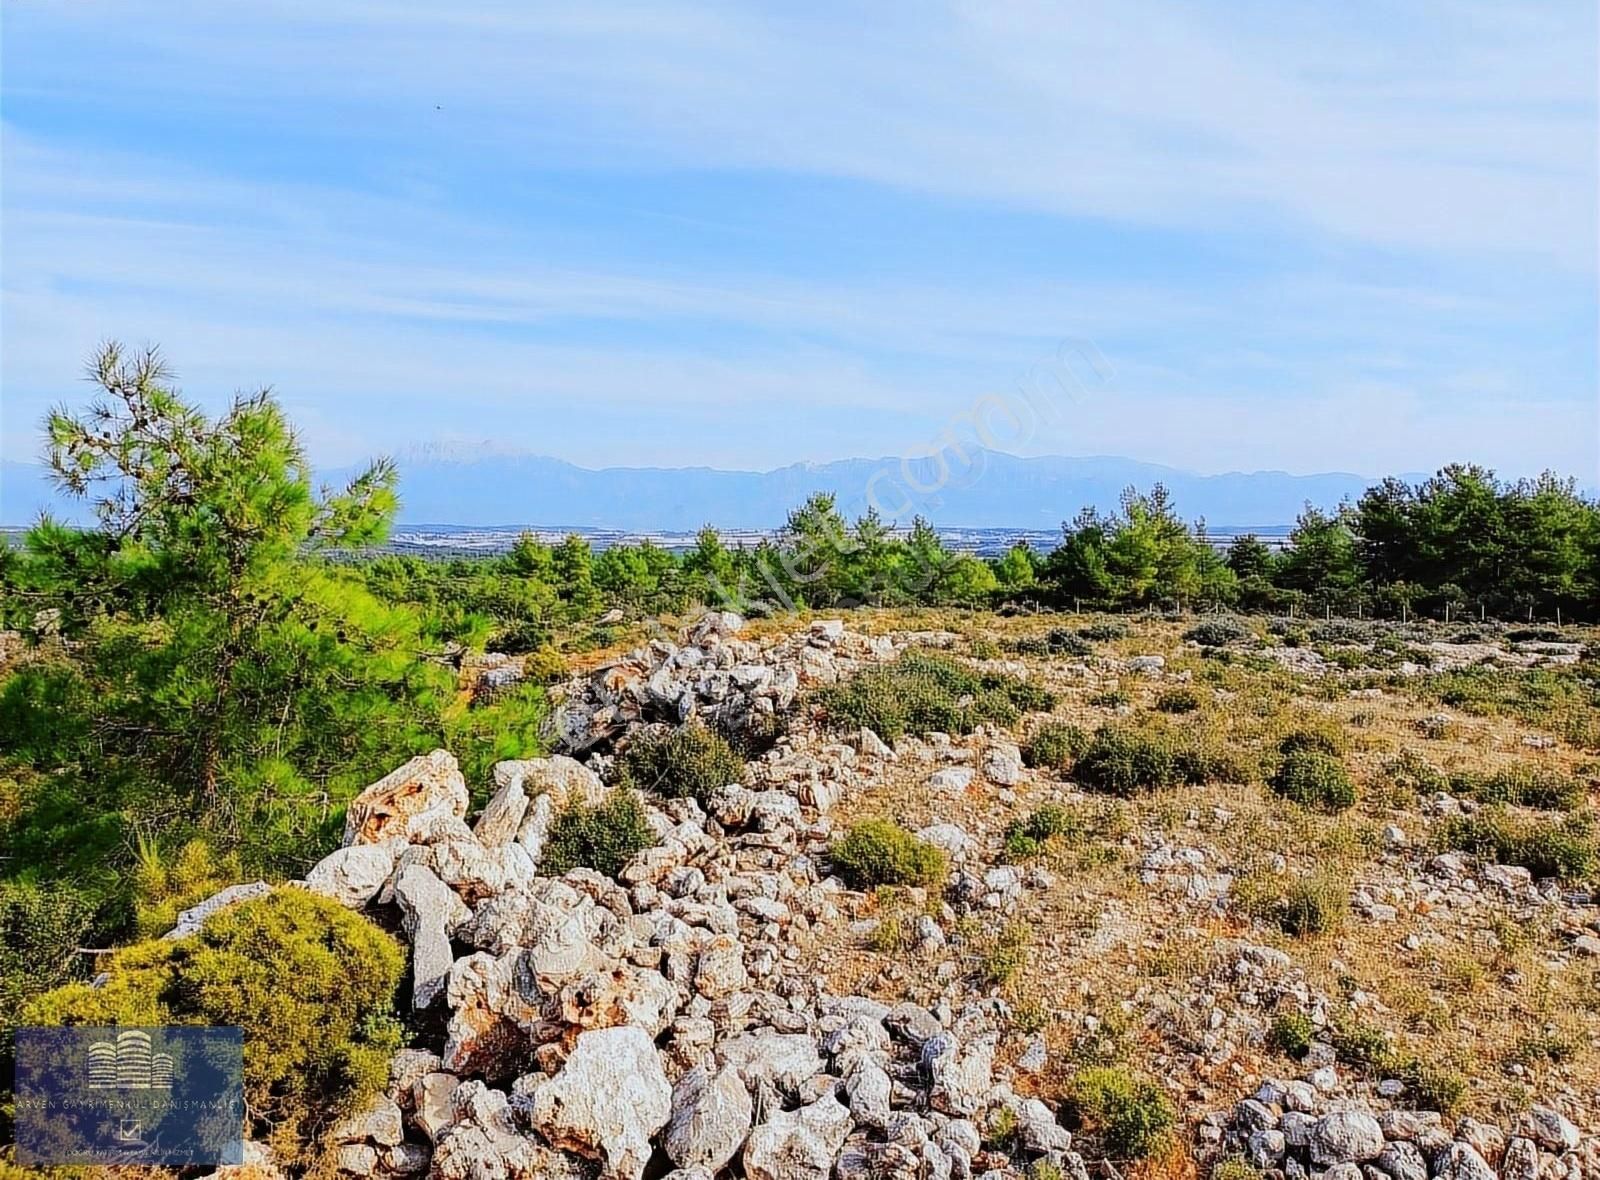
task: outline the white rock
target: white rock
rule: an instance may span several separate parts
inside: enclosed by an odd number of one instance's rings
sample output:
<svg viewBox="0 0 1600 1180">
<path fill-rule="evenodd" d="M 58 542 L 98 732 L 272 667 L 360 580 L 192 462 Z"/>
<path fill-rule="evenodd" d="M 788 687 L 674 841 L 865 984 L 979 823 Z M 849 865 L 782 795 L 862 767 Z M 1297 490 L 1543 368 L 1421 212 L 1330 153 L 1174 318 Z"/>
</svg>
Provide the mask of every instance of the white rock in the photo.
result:
<svg viewBox="0 0 1600 1180">
<path fill-rule="evenodd" d="M 1495 1173 L 1474 1147 L 1467 1143 L 1458 1141 L 1450 1144 L 1434 1162 L 1434 1180 L 1496 1180 Z"/>
<path fill-rule="evenodd" d="M 997 785 L 1011 786 L 1021 782 L 1024 776 L 1024 768 L 1020 750 L 1016 744 L 1008 741 L 996 741 L 989 746 L 985 753 L 982 765 L 984 775 Z"/>
<path fill-rule="evenodd" d="M 752 1131 L 746 1143 L 743 1158 L 746 1180 L 826 1180 L 832 1171 L 834 1160 L 844 1143 L 852 1122 L 849 1111 L 830 1094 L 818 1101 L 793 1112 L 777 1112 L 766 1122 Z"/>
<path fill-rule="evenodd" d="M 974 777 L 973 768 L 956 766 L 942 769 L 931 775 L 925 783 L 928 789 L 944 794 L 959 795 L 969 787 Z"/>
<path fill-rule="evenodd" d="M 553 1146 L 602 1161 L 606 1173 L 621 1180 L 639 1180 L 652 1153 L 651 1138 L 671 1117 L 673 1092 L 651 1039 L 640 1027 L 624 1026 L 580 1033 L 571 1053 L 556 1076 L 533 1086 L 528 1098 L 528 1122 Z"/>
<path fill-rule="evenodd" d="M 1576 1149 L 1580 1141 L 1580 1133 L 1577 1127 L 1558 1111 L 1548 1106 L 1535 1105 L 1527 1112 L 1522 1121 L 1523 1133 L 1537 1141 L 1540 1145 L 1554 1152 L 1564 1152 Z"/>
<path fill-rule="evenodd" d="M 377 896 L 394 868 L 397 849 L 393 843 L 355 845 L 337 849 L 322 860 L 307 873 L 305 884 L 307 889 L 338 901 L 351 908 L 358 908 Z"/>
<path fill-rule="evenodd" d="M 738 1152 L 750 1130 L 753 1106 L 749 1091 L 734 1069 L 724 1069 L 714 1074 L 703 1065 L 687 1071 L 673 1090 L 671 1115 L 664 1138 L 664 1147 L 670 1159 L 680 1168 L 702 1166 L 716 1172 L 723 1168 Z"/>
<path fill-rule="evenodd" d="M 1328 1165 L 1343 1162 L 1363 1162 L 1377 1157 L 1383 1149 L 1385 1142 L 1383 1132 L 1376 1118 L 1362 1111 L 1348 1110 L 1333 1112 L 1319 1119 L 1312 1129 L 1310 1140 L 1311 1156 L 1313 1164 Z"/>
<path fill-rule="evenodd" d="M 918 839 L 942 849 L 952 857 L 958 859 L 977 850 L 977 841 L 956 823 L 937 823 L 922 828 L 915 833 Z"/>
<path fill-rule="evenodd" d="M 516 838 L 529 804 L 521 779 L 516 778 L 502 786 L 488 802 L 473 828 L 473 832 L 479 843 L 490 849 L 502 847 Z"/>
<path fill-rule="evenodd" d="M 415 758 L 366 788 L 349 804 L 346 814 L 344 845 L 374 843 L 396 838 L 409 840 L 417 829 L 436 817 L 448 816 L 460 819 L 465 816 L 469 802 L 469 795 L 456 758 L 446 750 L 435 750 L 429 754 Z"/>
<path fill-rule="evenodd" d="M 412 943 L 413 989 L 413 1007 L 419 1010 L 428 1007 L 442 994 L 454 961 L 449 934 L 471 915 L 466 906 L 431 870 L 413 863 L 402 871 L 395 885 L 395 896 L 403 911 L 405 929 Z"/>
</svg>

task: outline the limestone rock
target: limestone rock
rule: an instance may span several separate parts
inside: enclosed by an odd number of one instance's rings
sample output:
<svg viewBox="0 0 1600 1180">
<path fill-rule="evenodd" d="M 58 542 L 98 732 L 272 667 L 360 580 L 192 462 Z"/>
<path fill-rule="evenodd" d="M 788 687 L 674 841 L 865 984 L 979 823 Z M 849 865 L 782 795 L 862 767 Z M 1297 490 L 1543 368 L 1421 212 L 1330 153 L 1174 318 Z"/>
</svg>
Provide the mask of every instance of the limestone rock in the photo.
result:
<svg viewBox="0 0 1600 1180">
<path fill-rule="evenodd" d="M 755 1032 L 730 1037 L 717 1045 L 717 1055 L 722 1064 L 737 1070 L 749 1086 L 765 1081 L 790 1094 L 796 1094 L 804 1084 L 823 1070 L 823 1062 L 814 1040 L 808 1035 L 770 1032 Z"/>
<path fill-rule="evenodd" d="M 1312 1127 L 1310 1141 L 1311 1157 L 1314 1164 L 1329 1165 L 1344 1162 L 1363 1162 L 1375 1158 L 1382 1152 L 1385 1142 L 1383 1132 L 1376 1118 L 1364 1111 L 1346 1110 L 1333 1112 L 1323 1117 Z"/>
<path fill-rule="evenodd" d="M 1467 1143 L 1458 1141 L 1450 1144 L 1434 1162 L 1434 1180 L 1496 1180 L 1495 1173 L 1475 1148 Z"/>
<path fill-rule="evenodd" d="M 743 1158 L 746 1180 L 827 1180 L 850 1128 L 850 1113 L 830 1095 L 794 1112 L 779 1112 L 752 1131 L 746 1143 Z"/>
<path fill-rule="evenodd" d="M 719 1171 L 735 1157 L 749 1132 L 753 1113 L 753 1105 L 749 1091 L 735 1069 L 729 1068 L 714 1073 L 703 1065 L 687 1071 L 673 1090 L 671 1118 L 665 1133 L 664 1146 L 669 1157 L 679 1168 L 704 1167 L 713 1172 Z"/>
<path fill-rule="evenodd" d="M 450 932 L 469 915 L 463 902 L 430 870 L 420 865 L 412 865 L 403 870 L 395 886 L 395 895 L 403 911 L 405 928 L 412 942 L 413 1007 L 420 1010 L 431 1005 L 442 993 L 454 961 L 450 940 Z"/>
<path fill-rule="evenodd" d="M 527 1099 L 530 1124 L 552 1145 L 603 1162 L 605 1175 L 623 1180 L 639 1180 L 652 1153 L 650 1138 L 666 1124 L 671 1116 L 673 1090 L 666 1077 L 654 1045 L 641 1028 L 626 1026 L 582 1033 L 556 1077 L 533 1085 Z"/>
<path fill-rule="evenodd" d="M 1024 765 L 1019 747 L 1011 741 L 998 740 L 991 743 L 985 752 L 982 766 L 983 772 L 990 781 L 1003 786 L 1011 786 L 1021 782 L 1024 776 Z"/>
<path fill-rule="evenodd" d="M 1577 1127 L 1556 1110 L 1547 1106 L 1534 1105 L 1522 1119 L 1523 1133 L 1535 1140 L 1540 1146 L 1557 1153 L 1574 1150 L 1579 1145 L 1580 1135 Z"/>
<path fill-rule="evenodd" d="M 571 757 L 556 755 L 547 758 L 503 761 L 496 764 L 492 772 L 498 790 L 504 790 L 513 783 L 518 783 L 529 800 L 548 795 L 556 812 L 575 802 L 593 805 L 603 801 L 608 792 L 597 774 Z"/>
<path fill-rule="evenodd" d="M 397 849 L 393 843 L 354 845 L 337 849 L 322 860 L 307 873 L 305 883 L 307 889 L 338 901 L 351 908 L 359 908 L 376 897 L 394 869 Z"/>
<path fill-rule="evenodd" d="M 464 818 L 469 804 L 469 795 L 455 756 L 444 750 L 436 750 L 429 754 L 415 758 L 366 788 L 351 802 L 346 811 L 344 845 L 379 843 L 389 839 L 410 840 L 414 831 L 429 819 L 441 815 Z"/>
<path fill-rule="evenodd" d="M 500 787 L 485 807 L 473 828 L 474 835 L 480 844 L 490 849 L 504 846 L 517 837 L 529 802 L 519 777 Z"/>
</svg>

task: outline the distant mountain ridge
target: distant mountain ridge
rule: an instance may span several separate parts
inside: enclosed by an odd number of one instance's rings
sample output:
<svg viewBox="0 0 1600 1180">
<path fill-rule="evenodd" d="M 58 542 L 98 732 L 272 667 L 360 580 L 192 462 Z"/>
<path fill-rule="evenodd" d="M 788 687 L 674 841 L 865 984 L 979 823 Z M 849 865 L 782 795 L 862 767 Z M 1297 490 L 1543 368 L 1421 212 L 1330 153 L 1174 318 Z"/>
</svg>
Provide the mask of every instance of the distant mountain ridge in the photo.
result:
<svg viewBox="0 0 1600 1180">
<path fill-rule="evenodd" d="M 402 525 L 527 526 L 683 530 L 710 524 L 732 529 L 765 529 L 781 525 L 789 511 L 815 491 L 833 492 L 849 517 L 875 504 L 887 521 L 905 523 L 919 513 L 942 527 L 1053 528 L 1088 504 L 1110 510 L 1130 484 L 1146 491 L 1159 480 L 1171 490 L 1185 519 L 1203 518 L 1218 529 L 1290 525 L 1307 501 L 1327 508 L 1361 493 L 1373 480 L 1350 473 L 1296 475 L 1274 471 L 1202 475 L 1126 458 L 1052 456 L 1028 458 L 972 448 L 904 461 L 896 457 L 795 464 L 765 472 L 693 468 L 622 467 L 590 469 L 549 457 L 446 445 L 414 448 L 400 455 Z M 66 520 L 84 520 L 83 508 L 61 501 L 38 464 L 0 462 L 0 525 L 27 525 L 47 506 Z M 333 469 L 318 474 L 327 483 L 342 483 L 355 469 Z"/>
</svg>

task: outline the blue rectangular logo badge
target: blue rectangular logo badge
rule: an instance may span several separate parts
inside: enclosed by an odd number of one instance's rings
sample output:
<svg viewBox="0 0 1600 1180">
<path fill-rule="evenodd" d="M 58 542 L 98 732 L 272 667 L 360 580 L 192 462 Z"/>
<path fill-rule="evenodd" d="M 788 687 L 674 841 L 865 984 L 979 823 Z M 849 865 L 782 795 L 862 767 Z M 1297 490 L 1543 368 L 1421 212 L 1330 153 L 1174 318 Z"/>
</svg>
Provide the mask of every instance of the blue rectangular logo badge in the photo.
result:
<svg viewBox="0 0 1600 1180">
<path fill-rule="evenodd" d="M 215 1165 L 243 1163 L 243 1042 L 240 1028 L 163 1027 L 24 1027 L 15 1032 L 15 1125 L 18 1162 L 28 1165 L 75 1164 Z"/>
</svg>

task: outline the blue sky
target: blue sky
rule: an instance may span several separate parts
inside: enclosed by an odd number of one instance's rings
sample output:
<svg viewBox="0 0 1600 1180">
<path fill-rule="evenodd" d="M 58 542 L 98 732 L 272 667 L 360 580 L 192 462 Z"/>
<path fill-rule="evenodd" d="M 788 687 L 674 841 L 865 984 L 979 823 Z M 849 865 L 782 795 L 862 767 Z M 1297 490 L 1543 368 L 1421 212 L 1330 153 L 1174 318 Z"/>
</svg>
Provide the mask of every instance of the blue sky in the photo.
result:
<svg viewBox="0 0 1600 1180">
<path fill-rule="evenodd" d="M 1092 341 L 1107 369 L 1048 424 L 1004 440 L 1025 453 L 1119 454 L 1196 470 L 1413 471 L 1468 457 L 1517 475 L 1551 466 L 1597 485 L 1596 15 L 1593 3 L 1427 3 L 811 4 L 257 3 L 7 0 L 3 12 L 3 356 L 0 455 L 31 459 L 45 408 L 84 397 L 81 363 L 100 338 L 160 342 L 192 396 L 215 406 L 237 387 L 273 384 L 324 465 L 438 440 L 530 450 L 579 462 L 750 467 L 924 450 L 982 398 L 1008 395 L 1071 341 Z"/>
</svg>

